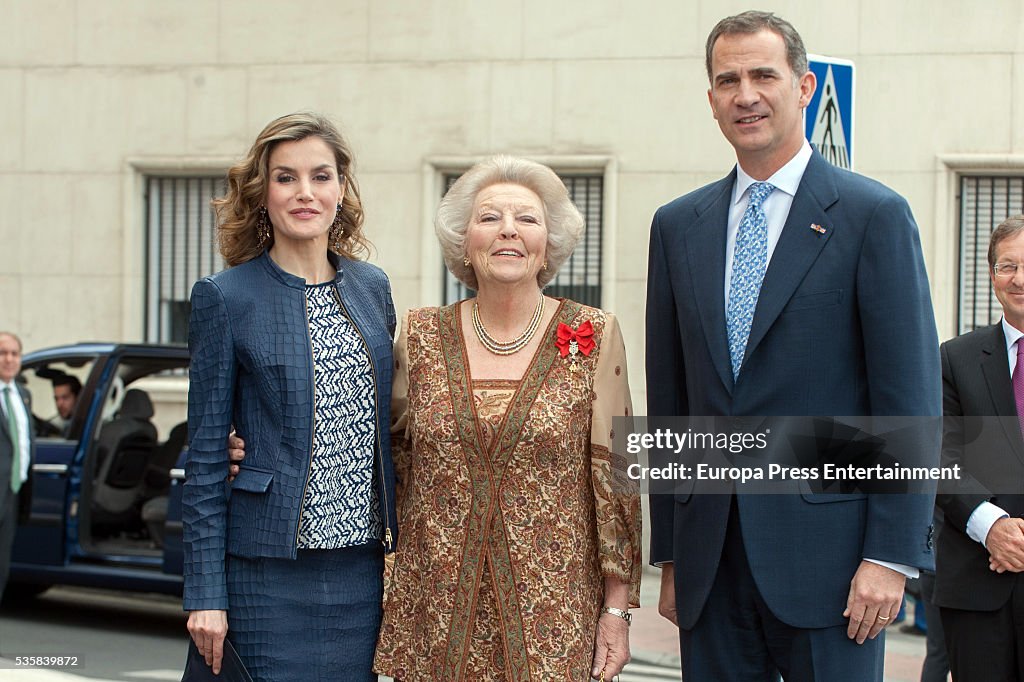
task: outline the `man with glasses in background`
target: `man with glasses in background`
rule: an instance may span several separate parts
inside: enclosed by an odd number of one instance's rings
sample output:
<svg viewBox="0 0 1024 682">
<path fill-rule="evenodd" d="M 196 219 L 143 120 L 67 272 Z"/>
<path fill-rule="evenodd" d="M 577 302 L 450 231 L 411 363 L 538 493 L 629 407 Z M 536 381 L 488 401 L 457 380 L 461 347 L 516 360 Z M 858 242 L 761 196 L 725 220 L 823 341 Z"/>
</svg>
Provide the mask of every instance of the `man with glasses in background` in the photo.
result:
<svg viewBox="0 0 1024 682">
<path fill-rule="evenodd" d="M 936 576 L 933 600 L 940 609 L 951 671 L 956 682 L 1024 681 L 1024 519 L 1024 365 L 1024 229 L 1024 214 L 1004 220 L 991 235 L 988 253 L 991 282 L 1004 314 L 999 322 L 952 339 L 941 346 L 944 415 L 943 466 L 960 465 L 964 475 L 951 486 L 941 485 L 935 502 L 945 516 L 936 551 Z"/>
</svg>

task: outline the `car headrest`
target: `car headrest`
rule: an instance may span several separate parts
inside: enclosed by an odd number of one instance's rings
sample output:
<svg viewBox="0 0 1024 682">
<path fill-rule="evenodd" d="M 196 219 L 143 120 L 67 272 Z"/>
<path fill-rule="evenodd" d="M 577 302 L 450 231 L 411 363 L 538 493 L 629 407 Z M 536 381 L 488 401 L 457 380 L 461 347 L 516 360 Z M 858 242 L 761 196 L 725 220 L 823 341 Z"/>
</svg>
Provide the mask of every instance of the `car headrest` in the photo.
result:
<svg viewBox="0 0 1024 682">
<path fill-rule="evenodd" d="M 147 420 L 153 417 L 154 411 L 151 399 L 147 393 L 139 389 L 129 389 L 126 393 L 119 412 L 120 416 L 127 418 L 131 418 L 143 420 Z"/>
</svg>

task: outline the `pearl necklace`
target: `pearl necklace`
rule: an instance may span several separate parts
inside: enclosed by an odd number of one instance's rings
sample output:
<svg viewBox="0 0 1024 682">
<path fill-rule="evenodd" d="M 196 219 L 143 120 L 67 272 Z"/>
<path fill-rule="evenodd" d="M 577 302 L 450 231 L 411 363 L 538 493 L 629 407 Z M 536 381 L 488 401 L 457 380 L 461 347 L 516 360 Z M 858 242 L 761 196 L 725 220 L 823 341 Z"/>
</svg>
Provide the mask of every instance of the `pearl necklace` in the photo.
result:
<svg viewBox="0 0 1024 682">
<path fill-rule="evenodd" d="M 502 356 L 514 354 L 526 346 L 531 340 L 539 328 L 545 305 L 545 297 L 541 295 L 539 303 L 526 329 L 517 337 L 507 342 L 501 342 L 496 340 L 489 334 L 484 326 L 480 317 L 478 303 L 474 302 L 471 315 L 474 331 L 481 344 L 491 353 Z"/>
</svg>

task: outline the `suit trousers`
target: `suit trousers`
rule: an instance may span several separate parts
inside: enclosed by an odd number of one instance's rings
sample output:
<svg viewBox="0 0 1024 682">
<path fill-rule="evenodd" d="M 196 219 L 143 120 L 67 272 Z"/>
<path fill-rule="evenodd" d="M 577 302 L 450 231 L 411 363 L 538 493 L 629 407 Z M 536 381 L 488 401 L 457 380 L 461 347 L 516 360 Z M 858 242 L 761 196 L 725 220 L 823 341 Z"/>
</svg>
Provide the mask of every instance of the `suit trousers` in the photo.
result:
<svg viewBox="0 0 1024 682">
<path fill-rule="evenodd" d="M 940 611 L 951 671 L 955 682 L 1024 682 L 1024 574 L 1017 573 L 1010 598 L 1000 609 L 992 611 L 971 611 L 942 607 Z"/>
<path fill-rule="evenodd" d="M 3 593 L 9 574 L 12 547 L 18 523 L 18 496 L 13 494 L 7 494 L 5 503 L 0 503 L 0 597 Z"/>
<path fill-rule="evenodd" d="M 884 659 L 884 631 L 877 638 L 858 645 L 847 637 L 847 625 L 816 629 L 796 628 L 781 621 L 771 612 L 758 590 L 744 547 L 735 497 L 732 503 L 723 552 L 711 591 L 700 617 L 692 630 L 680 629 L 683 678 L 686 682 L 777 682 L 782 677 L 788 682 L 881 682 Z"/>
<path fill-rule="evenodd" d="M 939 607 L 932 603 L 935 579 L 934 573 L 924 573 L 920 575 L 921 597 L 915 608 L 924 608 L 926 615 L 927 632 L 926 637 L 926 656 L 922 667 L 921 682 L 948 682 L 949 666 Z"/>
</svg>

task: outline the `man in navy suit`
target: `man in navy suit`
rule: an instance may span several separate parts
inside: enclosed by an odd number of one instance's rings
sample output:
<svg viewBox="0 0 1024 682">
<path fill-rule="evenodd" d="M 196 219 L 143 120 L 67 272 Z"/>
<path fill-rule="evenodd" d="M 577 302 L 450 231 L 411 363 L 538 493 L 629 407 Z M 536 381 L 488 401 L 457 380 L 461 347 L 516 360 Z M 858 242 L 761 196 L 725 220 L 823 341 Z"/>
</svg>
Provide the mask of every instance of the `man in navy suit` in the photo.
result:
<svg viewBox="0 0 1024 682">
<path fill-rule="evenodd" d="M 993 289 L 1003 309 L 1003 320 L 946 342 L 941 347 L 944 409 L 943 460 L 948 464 L 959 464 L 966 473 L 955 485 L 941 488 L 936 503 L 945 516 L 938 538 L 937 567 L 933 601 L 940 609 L 951 669 L 956 682 L 1024 681 L 1024 472 L 1024 366 L 1021 358 L 1024 344 L 1024 215 L 1007 218 L 992 234 L 987 252 Z"/>
<path fill-rule="evenodd" d="M 648 413 L 652 416 L 848 416 L 939 417 L 941 408 L 938 343 L 918 231 L 906 201 L 883 185 L 829 165 L 803 138 L 802 113 L 817 86 L 800 36 L 788 22 L 765 12 L 748 12 L 722 20 L 708 37 L 706 57 L 711 109 L 739 162 L 727 177 L 662 206 L 654 217 L 651 235 L 647 311 Z M 794 487 L 794 494 L 722 495 L 691 493 L 651 496 L 651 562 L 662 567 L 660 612 L 679 626 L 685 682 L 777 680 L 881 681 L 885 637 L 876 637 L 898 612 L 906 578 L 931 565 L 931 495 L 822 494 Z M 938 463 L 937 445 L 916 462 Z"/>
</svg>

